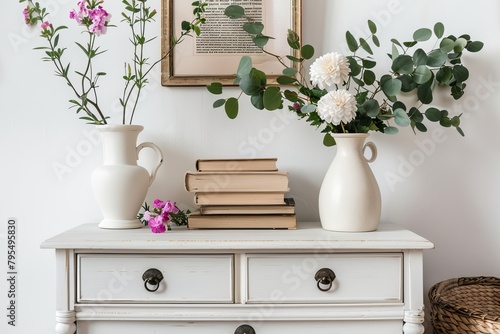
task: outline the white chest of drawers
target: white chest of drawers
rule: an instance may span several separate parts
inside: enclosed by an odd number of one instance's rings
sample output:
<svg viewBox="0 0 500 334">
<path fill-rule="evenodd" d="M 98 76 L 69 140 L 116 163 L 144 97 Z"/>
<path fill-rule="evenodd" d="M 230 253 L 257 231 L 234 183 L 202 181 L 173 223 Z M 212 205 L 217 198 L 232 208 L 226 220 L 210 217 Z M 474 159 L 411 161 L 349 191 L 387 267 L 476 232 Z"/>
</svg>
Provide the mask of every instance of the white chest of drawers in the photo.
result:
<svg viewBox="0 0 500 334">
<path fill-rule="evenodd" d="M 422 252 L 434 246 L 429 241 L 396 225 L 382 224 L 378 231 L 366 233 L 337 233 L 323 230 L 318 223 L 301 223 L 296 230 L 176 230 L 161 234 L 152 234 L 148 228 L 136 230 L 103 230 L 92 224 L 86 224 L 63 233 L 44 242 L 42 248 L 55 249 L 57 294 L 56 333 L 63 334 L 99 334 L 110 333 L 131 334 L 136 333 L 147 334 L 275 334 L 283 332 L 291 334 L 317 333 L 344 334 L 356 333 L 387 334 L 395 333 L 420 334 L 424 332 Z"/>
</svg>

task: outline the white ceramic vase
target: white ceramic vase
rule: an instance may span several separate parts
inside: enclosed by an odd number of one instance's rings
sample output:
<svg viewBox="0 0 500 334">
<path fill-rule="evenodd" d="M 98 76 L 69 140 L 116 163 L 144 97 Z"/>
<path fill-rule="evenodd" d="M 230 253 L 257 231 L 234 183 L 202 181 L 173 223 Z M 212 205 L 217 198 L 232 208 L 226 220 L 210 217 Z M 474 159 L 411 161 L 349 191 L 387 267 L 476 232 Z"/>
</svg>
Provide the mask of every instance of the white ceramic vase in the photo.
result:
<svg viewBox="0 0 500 334">
<path fill-rule="evenodd" d="M 376 230 L 380 222 L 381 210 L 381 194 L 376 180 L 368 164 L 376 159 L 377 151 L 375 144 L 371 142 L 364 143 L 369 134 L 349 133 L 345 134 L 332 134 L 336 142 L 337 148 L 337 153 L 324 178 L 319 195 L 319 211 L 322 227 L 327 230 L 346 232 L 360 232 Z M 366 148 L 370 148 L 372 156 L 368 160 L 364 155 Z"/>
<path fill-rule="evenodd" d="M 101 132 L 103 143 L 103 165 L 96 168 L 91 175 L 92 188 L 97 202 L 104 217 L 98 226 L 107 229 L 121 229 L 142 228 L 142 223 L 136 218 L 145 199 L 149 187 L 155 179 L 156 173 L 163 160 L 162 154 L 159 148 L 152 143 L 146 142 L 136 146 L 138 134 L 143 130 L 143 126 L 135 125 L 100 125 L 96 127 Z M 156 151 L 157 158 L 150 174 L 145 168 L 137 165 L 139 151 L 147 147 Z"/>
</svg>

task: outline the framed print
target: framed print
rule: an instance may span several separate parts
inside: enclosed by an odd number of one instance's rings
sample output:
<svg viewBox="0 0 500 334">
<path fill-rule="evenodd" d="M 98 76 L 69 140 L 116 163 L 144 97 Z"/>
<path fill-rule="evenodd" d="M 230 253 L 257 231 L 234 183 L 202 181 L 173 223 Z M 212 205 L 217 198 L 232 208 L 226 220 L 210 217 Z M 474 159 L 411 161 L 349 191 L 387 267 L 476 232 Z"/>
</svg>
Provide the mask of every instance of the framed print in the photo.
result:
<svg viewBox="0 0 500 334">
<path fill-rule="evenodd" d="M 248 19 L 230 19 L 223 14 L 227 5 L 236 4 L 245 8 L 245 15 L 264 24 L 264 35 L 273 37 L 264 48 L 267 52 L 284 57 L 288 55 L 295 55 L 287 42 L 287 35 L 288 29 L 292 29 L 301 37 L 301 0 L 201 0 L 207 3 L 205 15 L 206 23 L 201 26 L 201 36 L 187 36 L 182 43 L 178 44 L 170 54 L 161 61 L 161 81 L 163 86 L 199 86 L 206 85 L 212 82 L 220 82 L 225 85 L 234 85 L 235 74 L 242 56 L 251 56 L 254 67 L 268 74 L 268 78 L 276 77 L 282 73 L 283 67 L 276 58 L 267 54 L 254 45 L 250 35 L 243 31 L 242 26 Z M 182 21 L 190 21 L 193 16 L 192 0 L 162 0 L 162 55 L 168 54 L 174 36 L 180 36 Z M 294 66 L 290 60 L 289 66 Z"/>
</svg>

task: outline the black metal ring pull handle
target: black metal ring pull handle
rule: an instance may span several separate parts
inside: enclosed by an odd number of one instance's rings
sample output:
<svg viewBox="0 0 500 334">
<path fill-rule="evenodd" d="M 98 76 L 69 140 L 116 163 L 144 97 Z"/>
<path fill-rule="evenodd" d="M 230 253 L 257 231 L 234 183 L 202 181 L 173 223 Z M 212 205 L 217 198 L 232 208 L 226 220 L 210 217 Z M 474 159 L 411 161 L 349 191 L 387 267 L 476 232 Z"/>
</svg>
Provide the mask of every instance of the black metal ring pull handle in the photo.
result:
<svg viewBox="0 0 500 334">
<path fill-rule="evenodd" d="M 315 275 L 315 279 L 317 282 L 317 286 L 319 290 L 325 292 L 330 290 L 336 277 L 335 273 L 330 269 L 328 268 L 323 268 L 319 270 L 318 270 Z M 322 287 L 325 286 L 327 287 Z"/>
<path fill-rule="evenodd" d="M 244 324 L 240 326 L 236 329 L 236 330 L 234 334 L 254 334 L 256 333 L 254 329 L 249 325 L 245 324 Z"/>
<path fill-rule="evenodd" d="M 160 283 L 163 279 L 163 274 L 158 269 L 152 268 L 145 271 L 142 277 L 144 284 L 145 289 L 150 292 L 154 292 L 158 290 Z M 152 288 L 149 287 L 151 286 Z"/>
</svg>

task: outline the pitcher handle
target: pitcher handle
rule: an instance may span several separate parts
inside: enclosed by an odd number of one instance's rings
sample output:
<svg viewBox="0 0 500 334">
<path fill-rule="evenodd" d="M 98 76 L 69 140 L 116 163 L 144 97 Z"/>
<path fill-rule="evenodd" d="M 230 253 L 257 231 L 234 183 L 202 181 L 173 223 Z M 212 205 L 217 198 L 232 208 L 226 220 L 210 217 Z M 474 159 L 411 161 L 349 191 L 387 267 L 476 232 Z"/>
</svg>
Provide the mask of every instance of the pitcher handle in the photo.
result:
<svg viewBox="0 0 500 334">
<path fill-rule="evenodd" d="M 139 153 L 142 149 L 147 147 L 152 149 L 156 152 L 157 156 L 157 160 L 151 171 L 149 185 L 151 185 L 156 177 L 156 173 L 158 169 L 161 165 L 163 161 L 163 156 L 161 151 L 158 146 L 150 142 L 144 142 L 137 146 L 136 150 L 137 154 L 137 158 L 139 155 Z"/>
<path fill-rule="evenodd" d="M 371 156 L 368 160 L 365 156 L 365 160 L 369 163 L 374 162 L 377 157 L 377 149 L 376 145 L 372 142 L 367 142 L 363 147 L 363 154 L 364 154 L 367 147 L 371 150 Z"/>
</svg>

